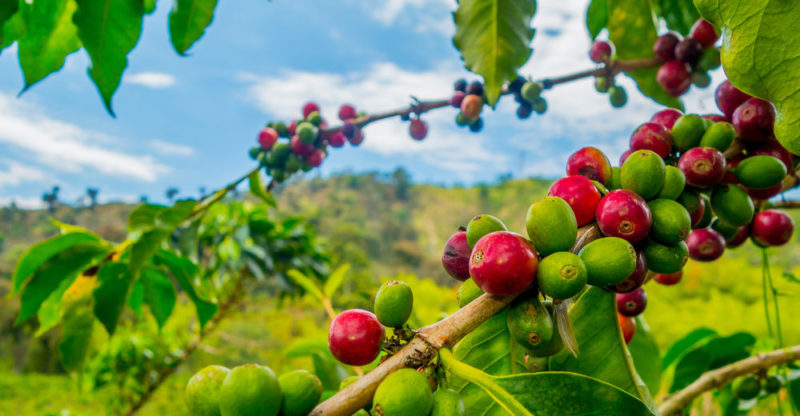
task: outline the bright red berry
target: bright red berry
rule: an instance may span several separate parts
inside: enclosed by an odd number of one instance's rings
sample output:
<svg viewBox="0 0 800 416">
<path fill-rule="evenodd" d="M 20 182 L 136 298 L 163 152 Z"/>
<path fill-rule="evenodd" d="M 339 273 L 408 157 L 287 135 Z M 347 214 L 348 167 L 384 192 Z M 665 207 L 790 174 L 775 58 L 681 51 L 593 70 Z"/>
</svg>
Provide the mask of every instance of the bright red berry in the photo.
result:
<svg viewBox="0 0 800 416">
<path fill-rule="evenodd" d="M 277 140 L 279 136 L 277 131 L 272 128 L 268 127 L 263 129 L 259 132 L 258 141 L 261 149 L 266 150 L 270 150 Z"/>
<path fill-rule="evenodd" d="M 550 187 L 547 194 L 549 196 L 559 197 L 568 203 L 575 214 L 578 226 L 587 224 L 594 220 L 596 208 L 602 197 L 596 186 L 588 178 L 578 175 L 572 175 L 560 179 L 554 182 Z"/>
<path fill-rule="evenodd" d="M 528 240 L 515 233 L 503 231 L 496 231 L 483 236 L 474 246 L 470 258 L 469 271 L 476 284 L 485 292 L 494 295 L 502 296 L 520 293 L 528 287 L 535 278 L 538 267 L 538 260 L 536 250 Z"/>
<path fill-rule="evenodd" d="M 695 260 L 707 262 L 718 259 L 724 252 L 726 245 L 724 237 L 718 232 L 712 229 L 706 228 L 694 229 L 688 236 L 685 241 L 688 247 L 690 257 Z"/>
<path fill-rule="evenodd" d="M 647 295 L 643 288 L 639 288 L 631 292 L 619 294 L 616 295 L 617 306 L 619 314 L 630 317 L 634 317 L 639 315 L 645 310 L 647 303 Z"/>
<path fill-rule="evenodd" d="M 411 137 L 416 140 L 422 140 L 426 137 L 427 131 L 427 126 L 425 122 L 420 119 L 415 119 L 411 121 L 409 128 L 409 132 Z"/>
<path fill-rule="evenodd" d="M 325 152 L 319 149 L 315 149 L 306 157 L 306 161 L 313 167 L 317 167 L 321 165 L 326 155 Z"/>
<path fill-rule="evenodd" d="M 664 274 L 658 273 L 653 278 L 656 282 L 663 285 L 668 285 L 666 286 L 677 284 L 681 280 L 683 275 L 683 270 L 674 273 Z"/>
<path fill-rule="evenodd" d="M 675 123 L 677 119 L 681 117 L 683 114 L 681 111 L 673 108 L 668 108 L 658 112 L 652 117 L 650 121 L 654 123 L 660 124 L 668 130 L 671 130 Z"/>
<path fill-rule="evenodd" d="M 351 309 L 340 313 L 332 320 L 329 331 L 328 338 L 329 349 L 336 359 L 345 364 L 356 366 L 369 364 L 379 355 L 381 345 L 385 336 L 385 330 L 373 313 L 358 309 Z"/>
<path fill-rule="evenodd" d="M 310 144 L 303 142 L 297 135 L 293 135 L 290 141 L 290 147 L 293 152 L 299 156 L 303 156 L 304 157 L 309 155 L 313 153 L 315 149 L 313 145 L 314 144 Z"/>
<path fill-rule="evenodd" d="M 729 118 L 732 116 L 737 107 L 750 98 L 751 96 L 739 90 L 735 87 L 727 80 L 719 85 L 715 92 L 715 100 L 718 108 Z"/>
<path fill-rule="evenodd" d="M 633 151 L 646 149 L 654 152 L 663 158 L 667 158 L 672 149 L 672 137 L 670 131 L 662 125 L 657 123 L 650 122 L 641 125 L 635 130 L 630 139 L 630 149 Z"/>
<path fill-rule="evenodd" d="M 755 241 L 764 246 L 779 246 L 787 243 L 791 238 L 794 226 L 793 221 L 787 214 L 781 211 L 773 209 L 767 209 L 756 214 L 751 227 L 751 234 Z"/>
<path fill-rule="evenodd" d="M 613 52 L 613 49 L 610 43 L 605 41 L 594 41 L 591 47 L 590 54 L 590 58 L 593 62 L 598 63 L 602 63 L 608 60 L 611 56 Z"/>
<path fill-rule="evenodd" d="M 338 148 L 343 146 L 347 140 L 345 136 L 340 132 L 336 132 L 328 139 L 328 143 L 330 146 Z"/>
<path fill-rule="evenodd" d="M 701 18 L 696 21 L 692 27 L 689 36 L 695 39 L 704 47 L 712 47 L 719 37 L 719 35 L 713 25 L 709 22 Z"/>
<path fill-rule="evenodd" d="M 320 111 L 319 107 L 316 103 L 312 102 L 307 102 L 303 107 L 302 111 L 303 117 L 304 118 L 308 117 L 308 115 L 315 111 L 318 112 Z"/>
<path fill-rule="evenodd" d="M 348 104 L 344 104 L 340 107 L 338 115 L 341 121 L 350 120 L 356 118 L 357 114 L 355 109 L 353 105 Z"/>
<path fill-rule="evenodd" d="M 652 216 L 646 201 L 634 192 L 622 189 L 612 191 L 602 198 L 597 207 L 596 216 L 598 226 L 604 235 L 623 238 L 631 243 L 636 243 L 646 237 L 652 224 Z"/>
<path fill-rule="evenodd" d="M 671 96 L 677 97 L 685 93 L 691 85 L 691 76 L 688 65 L 684 62 L 677 60 L 665 62 L 660 68 L 657 73 L 657 81 L 662 88 Z"/>
<path fill-rule="evenodd" d="M 679 160 L 678 165 L 679 169 L 683 172 L 686 177 L 686 184 L 700 188 L 708 188 L 720 182 L 725 173 L 726 164 L 724 156 L 719 150 L 709 147 L 695 147 L 685 152 Z"/>
<path fill-rule="evenodd" d="M 631 342 L 636 332 L 636 324 L 634 318 L 618 314 L 618 320 L 625 343 L 628 344 Z"/>
<path fill-rule="evenodd" d="M 468 243 L 465 231 L 462 230 L 455 233 L 447 240 L 442 257 L 442 263 L 445 270 L 450 276 L 460 281 L 465 281 L 470 277 L 469 270 L 469 266 L 471 250 Z"/>
<path fill-rule="evenodd" d="M 750 142 L 765 142 L 772 137 L 775 119 L 776 115 L 774 106 L 768 101 L 757 98 L 751 98 L 746 101 L 737 107 L 732 116 L 732 123 L 738 136 L 743 140 Z"/>
<path fill-rule="evenodd" d="M 605 185 L 610 184 L 611 176 L 611 166 L 608 159 L 599 149 L 592 147 L 584 147 L 571 155 L 567 162 L 567 175 L 580 175 L 599 182 Z"/>
<path fill-rule="evenodd" d="M 653 47 L 654 54 L 665 61 L 670 61 L 675 59 L 675 48 L 680 40 L 674 33 L 668 33 L 658 37 Z"/>
</svg>

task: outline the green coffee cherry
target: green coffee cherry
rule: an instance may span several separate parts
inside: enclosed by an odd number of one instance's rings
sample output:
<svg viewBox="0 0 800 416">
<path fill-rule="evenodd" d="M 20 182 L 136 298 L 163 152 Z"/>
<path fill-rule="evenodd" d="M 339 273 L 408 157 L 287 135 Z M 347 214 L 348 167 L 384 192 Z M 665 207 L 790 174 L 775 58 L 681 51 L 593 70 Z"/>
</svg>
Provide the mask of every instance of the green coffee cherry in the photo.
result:
<svg viewBox="0 0 800 416">
<path fill-rule="evenodd" d="M 776 393 L 780 390 L 782 386 L 782 382 L 778 377 L 774 376 L 768 376 L 764 382 L 764 390 L 768 393 L 773 394 L 771 393 Z"/>
<path fill-rule="evenodd" d="M 609 88 L 609 84 L 608 79 L 607 77 L 601 77 L 603 76 L 599 77 L 595 77 L 595 88 L 598 92 L 603 93 L 604 93 L 608 92 Z"/>
<path fill-rule="evenodd" d="M 743 189 L 735 185 L 729 184 L 718 186 L 713 192 L 711 198 L 711 206 L 718 217 L 727 223 L 733 226 L 743 226 L 749 223 L 753 219 L 755 212 L 753 201 Z"/>
<path fill-rule="evenodd" d="M 663 187 L 656 198 L 676 200 L 684 190 L 686 183 L 685 175 L 681 170 L 674 166 L 668 165 L 670 166 L 666 166 L 664 185 Z"/>
<path fill-rule="evenodd" d="M 464 416 L 466 413 L 464 401 L 458 392 L 448 388 L 440 387 L 433 395 L 433 408 L 430 416 Z"/>
<path fill-rule="evenodd" d="M 196 373 L 189 381 L 185 390 L 185 400 L 191 414 L 198 416 L 220 416 L 220 389 L 226 376 L 230 373 L 230 370 L 221 366 L 213 365 L 204 368 Z"/>
<path fill-rule="evenodd" d="M 220 389 L 220 404 L 221 416 L 274 416 L 278 415 L 282 398 L 279 382 L 273 371 L 269 367 L 253 364 L 248 364 L 234 368 L 226 377 Z"/>
<path fill-rule="evenodd" d="M 652 225 L 649 235 L 654 239 L 664 244 L 676 244 L 686 238 L 691 230 L 691 219 L 687 210 L 679 203 L 675 201 L 667 199 L 657 199 L 649 202 L 649 206 L 652 216 Z"/>
<path fill-rule="evenodd" d="M 705 132 L 705 126 L 704 119 L 698 115 L 692 114 L 685 114 L 677 119 L 673 126 L 671 131 L 673 140 L 673 146 L 682 152 L 694 147 L 697 147 L 701 139 Z"/>
<path fill-rule="evenodd" d="M 586 267 L 588 274 L 588 283 L 595 286 L 604 287 L 617 284 L 628 278 L 634 270 L 636 265 L 636 253 L 632 245 L 624 239 L 616 237 L 604 237 L 591 242 L 582 248 L 579 255 Z"/>
<path fill-rule="evenodd" d="M 296 133 L 301 141 L 308 144 L 313 143 L 316 139 L 318 131 L 317 127 L 312 124 L 308 122 L 300 122 L 296 127 Z"/>
<path fill-rule="evenodd" d="M 316 406 L 320 399 L 323 391 L 323 387 L 320 379 L 313 374 L 305 370 L 297 370 L 284 374 L 278 379 L 282 396 L 280 411 L 280 416 L 306 416 Z"/>
<path fill-rule="evenodd" d="M 722 121 L 713 124 L 706 130 L 701 139 L 699 145 L 706 147 L 711 147 L 723 152 L 729 148 L 733 141 L 736 135 L 735 130 L 731 123 Z"/>
<path fill-rule="evenodd" d="M 556 354 L 561 351 L 564 347 L 563 341 L 559 332 L 558 326 L 554 324 L 553 327 L 553 334 L 549 341 L 540 343 L 537 347 L 531 349 L 530 354 L 531 358 L 539 358 L 548 357 Z M 554 313 L 552 301 L 546 300 L 541 302 L 548 314 L 552 317 Z"/>
<path fill-rule="evenodd" d="M 750 400 L 756 398 L 760 394 L 761 388 L 761 382 L 759 378 L 754 376 L 747 376 L 735 380 L 733 386 L 735 396 L 742 400 Z"/>
<path fill-rule="evenodd" d="M 764 155 L 757 155 L 748 157 L 741 161 L 734 172 L 740 183 L 746 187 L 753 189 L 765 189 L 779 184 L 787 174 L 786 166 L 778 159 L 772 156 Z"/>
<path fill-rule="evenodd" d="M 467 241 L 471 249 L 484 235 L 497 231 L 508 231 L 507 227 L 497 218 L 491 215 L 485 214 L 475 216 L 468 224 L 466 231 Z"/>
<path fill-rule="evenodd" d="M 387 327 L 400 328 L 406 323 L 411 313 L 413 306 L 413 294 L 410 287 L 407 283 L 399 281 L 390 281 L 382 285 L 377 292 L 374 304 L 374 311 L 376 316 L 381 324 Z"/>
<path fill-rule="evenodd" d="M 657 154 L 650 150 L 637 150 L 631 154 L 626 160 L 621 169 L 621 182 L 622 188 L 630 190 L 647 200 L 654 198 L 660 192 L 664 185 L 666 172 L 666 166 L 662 158 Z"/>
<path fill-rule="evenodd" d="M 554 323 L 552 317 L 545 307 L 539 302 L 538 295 L 534 295 L 526 299 L 518 299 L 508 308 L 507 317 L 507 325 L 512 336 L 523 346 L 530 349 L 535 349 L 542 345 L 548 345 L 554 333 Z"/>
<path fill-rule="evenodd" d="M 647 261 L 648 269 L 657 273 L 675 273 L 681 270 L 688 260 L 688 247 L 684 241 L 671 245 L 662 244 L 651 239 L 646 242 L 644 249 L 645 257 Z"/>
<path fill-rule="evenodd" d="M 537 282 L 542 293 L 555 299 L 566 299 L 576 295 L 584 288 L 588 281 L 588 272 L 584 263 L 578 256 L 570 252 L 565 251 L 551 254 L 543 259 L 539 264 L 537 275 Z"/>
<path fill-rule="evenodd" d="M 575 242 L 577 237 L 577 220 L 569 204 L 561 198 L 549 196 L 533 204 L 529 207 L 526 219 L 526 227 L 529 238 L 540 255 L 545 256 L 555 252 L 569 250 Z"/>
<path fill-rule="evenodd" d="M 421 373 L 413 369 L 405 368 L 394 372 L 385 378 L 378 387 L 373 398 L 373 412 L 385 416 L 426 416 L 431 412 L 433 405 L 433 396 L 426 377 Z"/>
<path fill-rule="evenodd" d="M 622 86 L 613 85 L 608 88 L 609 99 L 612 106 L 616 108 L 621 108 L 626 104 L 627 100 L 627 96 L 626 92 Z"/>
<path fill-rule="evenodd" d="M 543 91 L 543 87 L 541 83 L 529 81 L 522 85 L 521 93 L 522 97 L 527 101 L 531 103 L 535 102 L 539 98 L 542 91 Z"/>
<path fill-rule="evenodd" d="M 458 300 L 458 304 L 460 308 L 465 306 L 480 296 L 484 294 L 484 293 L 477 285 L 474 280 L 470 278 L 463 282 L 460 286 L 458 290 L 457 296 Z"/>
</svg>

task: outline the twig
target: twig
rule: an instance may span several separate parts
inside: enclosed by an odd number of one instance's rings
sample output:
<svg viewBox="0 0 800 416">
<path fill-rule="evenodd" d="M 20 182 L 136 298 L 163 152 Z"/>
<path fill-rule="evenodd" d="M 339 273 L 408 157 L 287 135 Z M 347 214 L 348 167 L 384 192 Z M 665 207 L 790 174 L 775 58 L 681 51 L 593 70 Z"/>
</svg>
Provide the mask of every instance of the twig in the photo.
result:
<svg viewBox="0 0 800 416">
<path fill-rule="evenodd" d="M 659 414 L 666 416 L 677 414 L 691 404 L 692 400 L 704 392 L 723 387 L 735 378 L 796 360 L 800 357 L 800 344 L 791 347 L 753 356 L 705 373 L 691 384 L 667 398 L 659 408 Z"/>
<path fill-rule="evenodd" d="M 772 204 L 777 208 L 792 209 L 800 208 L 800 201 L 796 200 L 785 200 L 783 201 L 777 201 Z"/>
</svg>

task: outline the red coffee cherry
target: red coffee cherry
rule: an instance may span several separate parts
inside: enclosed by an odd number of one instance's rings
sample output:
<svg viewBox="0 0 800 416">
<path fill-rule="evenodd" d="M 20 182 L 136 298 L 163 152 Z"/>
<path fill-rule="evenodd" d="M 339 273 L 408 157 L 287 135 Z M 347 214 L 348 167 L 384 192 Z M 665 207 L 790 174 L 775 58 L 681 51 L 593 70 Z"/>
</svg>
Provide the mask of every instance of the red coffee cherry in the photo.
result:
<svg viewBox="0 0 800 416">
<path fill-rule="evenodd" d="M 668 286 L 677 284 L 681 280 L 683 275 L 683 270 L 674 273 L 664 274 L 660 273 L 655 275 L 653 278 L 657 283 Z"/>
<path fill-rule="evenodd" d="M 767 209 L 756 214 L 751 227 L 751 235 L 756 242 L 764 246 L 778 246 L 786 244 L 791 238 L 794 227 L 793 220 L 784 212 L 774 209 Z"/>
<path fill-rule="evenodd" d="M 719 150 L 709 147 L 695 147 L 685 152 L 678 161 L 678 168 L 686 175 L 686 184 L 700 188 L 708 188 L 720 182 L 725 175 L 726 163 L 724 156 Z"/>
<path fill-rule="evenodd" d="M 409 128 L 409 132 L 411 137 L 416 140 L 422 140 L 426 137 L 427 131 L 427 126 L 425 122 L 420 119 L 415 119 L 411 121 Z"/>
<path fill-rule="evenodd" d="M 654 54 L 665 61 L 675 60 L 675 48 L 680 40 L 676 34 L 672 33 L 668 33 L 658 37 L 653 47 Z"/>
<path fill-rule="evenodd" d="M 630 317 L 634 317 L 639 315 L 645 310 L 647 303 L 647 295 L 643 288 L 639 288 L 629 293 L 619 294 L 616 295 L 617 306 L 619 314 Z"/>
<path fill-rule="evenodd" d="M 343 104 L 339 110 L 338 116 L 340 120 L 345 121 L 350 120 L 356 118 L 357 114 L 355 109 L 353 105 L 347 104 Z"/>
<path fill-rule="evenodd" d="M 662 125 L 654 122 L 650 122 L 641 125 L 635 130 L 630 140 L 630 147 L 632 151 L 641 150 L 650 150 L 659 155 L 662 159 L 667 158 L 671 151 L 673 143 L 670 131 Z"/>
<path fill-rule="evenodd" d="M 270 150 L 277 140 L 279 136 L 276 130 L 272 128 L 268 127 L 260 131 L 258 138 L 259 145 L 262 150 Z"/>
<path fill-rule="evenodd" d="M 567 175 L 580 175 L 599 182 L 605 185 L 609 185 L 611 178 L 611 165 L 607 157 L 598 149 L 594 147 L 584 147 L 571 155 L 567 162 Z"/>
<path fill-rule="evenodd" d="M 739 90 L 735 87 L 726 79 L 715 91 L 715 100 L 718 107 L 729 119 L 733 114 L 737 107 L 750 98 L 751 96 Z"/>
<path fill-rule="evenodd" d="M 665 63 L 660 67 L 657 73 L 657 80 L 659 84 L 666 92 L 672 96 L 677 97 L 685 93 L 691 85 L 691 76 L 688 65 L 684 61 L 672 60 Z"/>
<path fill-rule="evenodd" d="M 706 262 L 718 259 L 724 252 L 726 245 L 724 237 L 718 232 L 712 229 L 704 228 L 693 230 L 685 240 L 689 250 L 689 254 L 692 259 Z"/>
<path fill-rule="evenodd" d="M 538 267 L 538 260 L 536 250 L 530 242 L 518 234 L 505 231 L 497 231 L 485 235 L 474 246 L 470 257 L 469 272 L 475 282 L 484 292 L 494 295 L 502 296 L 520 293 L 528 287 L 535 278 Z"/>
<path fill-rule="evenodd" d="M 307 102 L 303 107 L 302 111 L 303 117 L 304 118 L 309 117 L 307 116 L 313 112 L 319 112 L 320 110 L 319 106 L 316 103 L 312 102 Z"/>
<path fill-rule="evenodd" d="M 668 130 L 672 129 L 677 119 L 681 117 L 683 114 L 681 111 L 673 108 L 668 108 L 658 112 L 652 117 L 650 121 L 654 123 L 660 124 Z"/>
<path fill-rule="evenodd" d="M 743 140 L 750 142 L 764 143 L 773 136 L 774 124 L 776 115 L 774 106 L 768 101 L 757 98 L 751 98 L 746 101 L 737 107 L 732 116 L 732 123 L 738 136 Z"/>
<path fill-rule="evenodd" d="M 719 37 L 719 35 L 713 25 L 709 22 L 702 18 L 697 20 L 691 28 L 689 36 L 695 39 L 704 47 L 712 47 Z"/>
<path fill-rule="evenodd" d="M 447 241 L 442 256 L 442 263 L 445 270 L 450 276 L 460 281 L 465 281 L 470 277 L 469 270 L 469 260 L 471 252 L 467 239 L 465 231 L 461 230 L 453 234 Z"/>
<path fill-rule="evenodd" d="M 591 47 L 590 54 L 590 58 L 593 62 L 598 63 L 602 63 L 606 61 L 610 58 L 613 53 L 613 49 L 610 43 L 605 41 L 594 41 Z"/>
<path fill-rule="evenodd" d="M 336 359 L 345 364 L 356 366 L 369 364 L 379 355 L 382 342 L 385 336 L 385 330 L 373 313 L 358 309 L 352 309 L 342 312 L 333 319 L 330 326 L 328 337 L 329 349 Z"/>
<path fill-rule="evenodd" d="M 634 318 L 618 314 L 618 320 L 625 343 L 628 344 L 631 342 L 636 332 L 636 326 Z"/>
<path fill-rule="evenodd" d="M 579 175 L 572 175 L 560 179 L 554 182 L 549 189 L 547 195 L 559 197 L 568 203 L 575 214 L 578 227 L 587 224 L 594 220 L 596 208 L 602 197 L 600 193 L 590 179 Z"/>
<path fill-rule="evenodd" d="M 632 244 L 642 240 L 649 233 L 652 222 L 652 216 L 646 201 L 634 192 L 622 189 L 612 191 L 602 198 L 597 208 L 596 215 L 597 224 L 604 235 L 623 238 Z"/>
</svg>

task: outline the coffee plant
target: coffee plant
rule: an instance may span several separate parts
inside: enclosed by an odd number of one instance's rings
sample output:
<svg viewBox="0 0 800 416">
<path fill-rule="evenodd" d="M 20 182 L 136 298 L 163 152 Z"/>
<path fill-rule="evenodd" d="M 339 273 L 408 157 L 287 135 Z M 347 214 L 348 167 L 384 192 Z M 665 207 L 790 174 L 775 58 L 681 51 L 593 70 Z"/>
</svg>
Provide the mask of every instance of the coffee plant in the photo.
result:
<svg viewBox="0 0 800 416">
<path fill-rule="evenodd" d="M 789 2 L 591 0 L 587 10 L 587 27 L 593 42 L 588 55 L 597 68 L 564 76 L 535 79 L 518 74 L 532 54 L 534 0 L 462 0 L 453 14 L 456 30 L 453 41 L 467 68 L 483 80 L 456 80 L 452 96 L 426 101 L 412 97 L 409 107 L 373 114 L 343 103 L 338 112 L 339 124 L 328 123 L 313 100 L 304 105 L 296 120 L 270 121 L 258 134 L 250 155 L 258 165 L 226 187 L 198 201 L 181 199 L 171 206 L 141 205 L 129 216 L 129 237 L 121 243 L 107 242 L 87 230 L 60 223 L 61 235 L 31 247 L 19 260 L 13 279 L 13 294 L 22 298 L 18 323 L 37 315 L 43 332 L 61 325 L 60 357 L 66 370 L 85 371 L 95 319 L 111 337 L 123 321 L 142 319 L 145 305 L 160 328 L 170 316 L 179 289 L 195 304 L 200 338 L 240 296 L 246 282 L 264 280 L 274 297 L 304 293 L 314 298 L 330 318 L 327 346 L 303 345 L 294 353 L 314 356 L 315 371 L 295 370 L 278 375 L 263 363 L 243 363 L 230 369 L 216 364 L 198 371 L 187 383 L 184 399 L 191 414 L 203 416 L 296 415 L 681 415 L 698 396 L 713 389 L 725 415 L 750 409 L 759 400 L 775 396 L 777 409 L 798 407 L 800 346 L 785 346 L 766 247 L 785 246 L 793 237 L 793 220 L 780 209 L 800 205 L 773 197 L 800 186 L 794 154 L 800 154 L 800 73 L 795 24 L 800 18 L 800 5 Z M 566 162 L 565 173 L 524 215 L 526 230 L 517 234 L 489 212 L 466 218 L 443 247 L 442 266 L 458 282 L 458 311 L 431 325 L 418 328 L 409 321 L 419 304 L 409 284 L 392 280 L 377 289 L 372 309 L 335 310 L 332 301 L 344 272 L 329 273 L 327 260 L 301 219 L 275 221 L 264 206 L 276 206 L 270 190 L 296 173 L 322 165 L 330 149 L 363 143 L 365 126 L 394 116 L 408 122 L 410 138 L 421 141 L 432 134 L 422 117 L 427 111 L 456 108 L 455 123 L 480 133 L 487 110 L 512 95 L 520 119 L 547 112 L 547 91 L 576 79 L 590 78 L 616 109 L 626 105 L 628 93 L 614 81 L 620 73 L 631 78 L 642 94 L 666 106 L 630 133 L 629 148 L 615 165 L 595 146 L 576 150 Z M 16 41 L 27 88 L 61 66 L 66 55 L 85 47 L 93 63 L 89 73 L 109 109 L 129 52 L 136 44 L 143 16 L 154 8 L 155 1 L 132 1 L 112 6 L 110 0 L 63 0 L 50 3 L 13 1 L 2 7 L 3 47 Z M 677 285 L 688 258 L 706 263 L 749 241 L 763 250 L 763 304 L 771 339 L 759 343 L 746 331 L 723 337 L 707 327 L 689 333 L 661 356 L 641 315 L 647 307 L 646 284 Z M 142 357 L 141 347 L 121 339 L 96 356 L 91 366 L 96 382 L 136 386 L 120 407 L 132 415 L 194 347 L 192 340 L 178 357 L 155 343 L 143 371 L 120 374 Z M 177 1 L 169 19 L 172 44 L 181 55 L 199 38 L 211 20 L 216 1 Z M 685 113 L 680 97 L 692 87 L 710 87 L 710 72 L 722 65 L 728 78 L 714 90 L 719 114 Z M 244 180 L 261 205 L 224 200 Z M 63 40 L 41 44 L 40 31 Z M 662 389 L 662 370 L 671 385 Z M 271 179 L 264 186 L 261 170 Z M 56 59 L 40 60 L 39 52 Z"/>
</svg>

